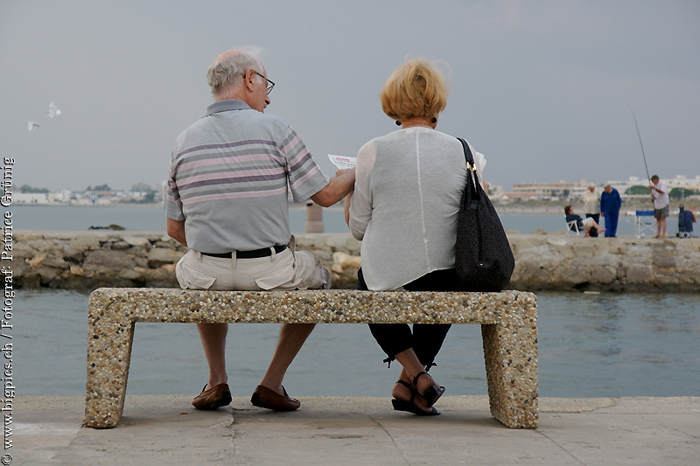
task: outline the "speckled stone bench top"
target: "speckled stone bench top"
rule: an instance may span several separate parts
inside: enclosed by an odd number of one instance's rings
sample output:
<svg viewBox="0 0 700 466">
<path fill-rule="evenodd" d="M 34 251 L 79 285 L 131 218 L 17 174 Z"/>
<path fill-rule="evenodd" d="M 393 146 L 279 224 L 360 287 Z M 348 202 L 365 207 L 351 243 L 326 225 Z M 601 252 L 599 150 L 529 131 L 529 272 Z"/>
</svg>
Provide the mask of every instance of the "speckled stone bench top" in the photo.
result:
<svg viewBox="0 0 700 466">
<path fill-rule="evenodd" d="M 439 292 L 380 292 L 349 290 L 257 291 L 210 291 L 144 288 L 100 288 L 90 295 L 86 411 L 86 425 L 90 427 L 114 427 L 121 419 L 135 322 L 320 323 L 411 323 L 434 324 L 481 324 L 492 415 L 509 427 L 535 428 L 538 424 L 537 333 L 537 298 L 532 293 L 509 290 L 497 293 Z"/>
<path fill-rule="evenodd" d="M 90 295 L 90 309 L 111 310 L 112 318 L 123 317 L 136 322 L 231 322 L 262 323 L 266 322 L 289 323 L 409 323 L 444 324 L 495 323 L 505 314 L 517 318 L 536 318 L 536 296 L 531 293 L 510 290 L 496 293 L 400 292 L 380 292 L 349 290 L 258 291 L 202 291 L 196 290 L 133 288 L 100 288 Z"/>
</svg>

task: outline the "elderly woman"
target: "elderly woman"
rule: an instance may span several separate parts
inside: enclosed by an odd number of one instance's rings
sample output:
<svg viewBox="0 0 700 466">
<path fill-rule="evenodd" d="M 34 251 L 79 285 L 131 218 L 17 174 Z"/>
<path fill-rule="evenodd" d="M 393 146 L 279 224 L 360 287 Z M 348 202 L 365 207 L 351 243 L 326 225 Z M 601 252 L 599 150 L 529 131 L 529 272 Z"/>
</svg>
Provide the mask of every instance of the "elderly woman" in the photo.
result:
<svg viewBox="0 0 700 466">
<path fill-rule="evenodd" d="M 598 232 L 605 232 L 606 229 L 601 228 L 598 224 L 593 218 L 589 217 L 582 219 L 582 217 L 574 213 L 573 205 L 566 205 L 564 209 L 565 217 L 567 224 L 576 223 L 577 229 L 579 231 L 585 228 L 585 237 L 590 237 L 591 230 L 594 229 Z"/>
<path fill-rule="evenodd" d="M 445 108 L 448 92 L 445 78 L 435 65 L 425 60 L 410 60 L 395 70 L 386 83 L 380 95 L 383 110 L 401 129 L 371 140 L 358 151 L 354 191 L 345 200 L 346 219 L 354 237 L 361 241 L 362 267 L 359 274 L 359 288 L 373 290 L 454 291 L 462 289 L 454 268 L 457 218 L 467 174 L 465 156 L 460 141 L 455 137 L 436 131 L 439 113 Z M 394 409 L 421 415 L 436 415 L 440 412 L 432 406 L 445 390 L 428 373 L 449 329 L 449 325 L 414 325 L 412 330 L 408 324 L 370 324 L 370 331 L 388 357 L 387 361 L 398 360 L 404 367 L 392 391 Z M 485 161 L 483 155 L 474 153 L 480 180 Z"/>
</svg>

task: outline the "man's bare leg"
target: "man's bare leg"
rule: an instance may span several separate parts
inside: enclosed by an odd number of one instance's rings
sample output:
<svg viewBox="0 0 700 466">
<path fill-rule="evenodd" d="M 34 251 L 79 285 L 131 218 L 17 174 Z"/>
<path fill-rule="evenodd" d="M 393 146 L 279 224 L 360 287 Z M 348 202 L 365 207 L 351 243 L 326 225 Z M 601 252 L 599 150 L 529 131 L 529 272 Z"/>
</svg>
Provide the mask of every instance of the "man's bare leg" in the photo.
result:
<svg viewBox="0 0 700 466">
<path fill-rule="evenodd" d="M 197 326 L 202 344 L 209 368 L 209 376 L 207 389 L 223 383 L 227 383 L 227 378 L 225 358 L 225 351 L 226 339 L 228 327 L 228 323 L 198 323 Z"/>
<path fill-rule="evenodd" d="M 666 237 L 666 223 L 667 225 L 666 219 L 664 216 L 661 220 L 662 226 L 662 232 L 661 237 Z"/>
<path fill-rule="evenodd" d="M 282 382 L 288 368 L 314 328 L 316 324 L 283 324 L 276 349 L 270 364 L 260 384 L 261 385 L 270 389 L 283 396 Z"/>
</svg>

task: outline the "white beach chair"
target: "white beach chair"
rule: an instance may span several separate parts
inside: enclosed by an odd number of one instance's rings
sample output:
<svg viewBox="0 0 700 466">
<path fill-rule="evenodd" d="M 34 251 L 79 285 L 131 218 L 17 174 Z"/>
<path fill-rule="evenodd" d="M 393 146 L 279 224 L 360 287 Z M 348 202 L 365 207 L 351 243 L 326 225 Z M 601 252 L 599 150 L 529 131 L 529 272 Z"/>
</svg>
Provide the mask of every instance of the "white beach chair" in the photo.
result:
<svg viewBox="0 0 700 466">
<path fill-rule="evenodd" d="M 635 220 L 635 234 L 636 238 L 640 238 L 644 236 L 646 232 L 655 235 L 657 234 L 657 226 L 653 211 L 647 211 L 637 210 Z"/>
<path fill-rule="evenodd" d="M 573 220 L 575 221 L 567 222 L 567 235 L 574 235 L 578 236 L 580 232 L 578 226 L 577 221 Z"/>
</svg>

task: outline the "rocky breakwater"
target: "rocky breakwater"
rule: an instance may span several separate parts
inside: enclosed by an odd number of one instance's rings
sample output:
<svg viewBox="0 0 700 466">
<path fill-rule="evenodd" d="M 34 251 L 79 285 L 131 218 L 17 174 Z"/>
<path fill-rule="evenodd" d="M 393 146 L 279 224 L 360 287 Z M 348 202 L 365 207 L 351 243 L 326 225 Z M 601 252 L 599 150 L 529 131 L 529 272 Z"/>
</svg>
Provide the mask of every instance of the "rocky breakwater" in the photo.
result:
<svg viewBox="0 0 700 466">
<path fill-rule="evenodd" d="M 673 292 L 700 291 L 700 239 L 659 239 L 626 237 L 616 238 L 589 238 L 566 236 L 562 234 L 534 235 L 508 234 L 516 259 L 516 265 L 510 288 L 529 291 L 546 290 L 569 291 L 654 291 Z M 186 251 L 184 247 L 162 233 L 114 231 L 66 232 L 21 232 L 16 232 L 13 253 L 13 270 L 16 288 L 57 288 L 90 290 L 100 287 L 177 287 L 175 264 Z M 333 274 L 333 288 L 355 288 L 357 283 L 357 270 L 360 266 L 360 243 L 347 234 L 297 234 L 297 249 L 311 251 Z"/>
<path fill-rule="evenodd" d="M 700 291 L 700 238 L 687 239 L 671 238 L 662 239 L 626 237 L 612 238 L 590 238 L 567 236 L 560 234 L 543 235 L 508 235 L 516 260 L 516 266 L 511 281 L 511 288 L 524 290 L 593 291 L 695 292 Z"/>
<path fill-rule="evenodd" d="M 99 287 L 179 287 L 175 275 L 175 265 L 187 249 L 163 233 L 157 232 L 100 231 L 83 232 L 53 232 L 21 231 L 15 232 L 12 263 L 15 288 L 42 288 L 92 290 Z M 356 286 L 360 243 L 345 234 L 311 234 L 297 236 L 297 249 L 310 251 L 332 271 L 334 288 L 351 288 Z"/>
</svg>

